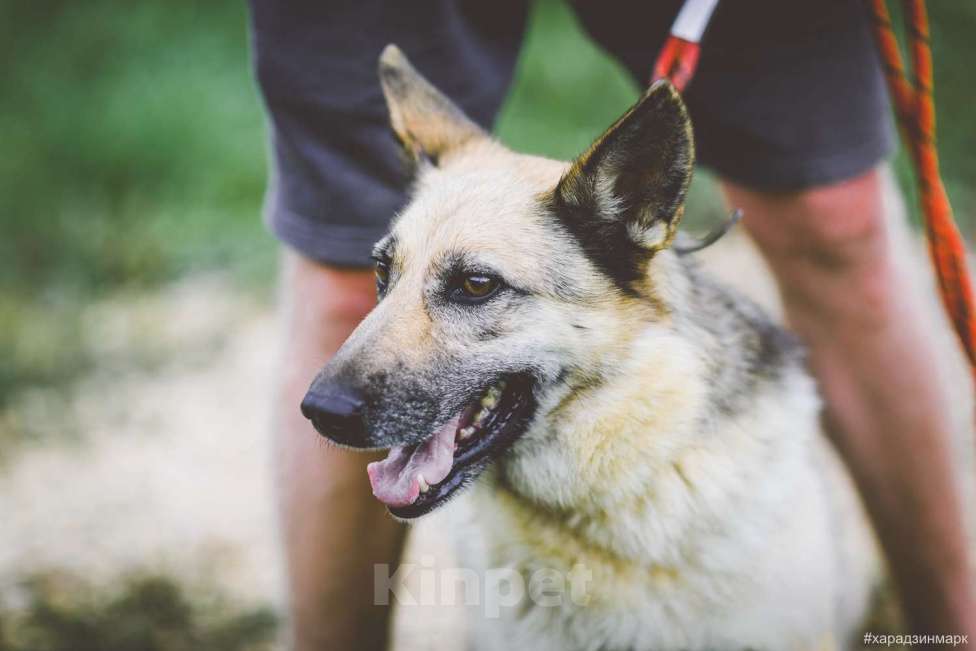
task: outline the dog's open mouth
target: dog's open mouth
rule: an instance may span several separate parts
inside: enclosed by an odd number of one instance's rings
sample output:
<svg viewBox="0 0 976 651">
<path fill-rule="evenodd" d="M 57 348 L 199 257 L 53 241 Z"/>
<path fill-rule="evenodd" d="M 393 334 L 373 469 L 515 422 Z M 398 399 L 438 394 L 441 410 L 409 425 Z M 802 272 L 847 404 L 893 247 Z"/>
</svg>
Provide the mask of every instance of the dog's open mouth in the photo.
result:
<svg viewBox="0 0 976 651">
<path fill-rule="evenodd" d="M 374 495 L 387 506 L 392 514 L 401 518 L 414 518 L 427 513 L 445 502 L 458 490 L 478 476 L 493 458 L 510 446 L 526 428 L 535 408 L 531 382 L 522 376 L 497 382 L 421 444 L 392 448 L 386 459 L 369 464 L 367 469 Z"/>
</svg>

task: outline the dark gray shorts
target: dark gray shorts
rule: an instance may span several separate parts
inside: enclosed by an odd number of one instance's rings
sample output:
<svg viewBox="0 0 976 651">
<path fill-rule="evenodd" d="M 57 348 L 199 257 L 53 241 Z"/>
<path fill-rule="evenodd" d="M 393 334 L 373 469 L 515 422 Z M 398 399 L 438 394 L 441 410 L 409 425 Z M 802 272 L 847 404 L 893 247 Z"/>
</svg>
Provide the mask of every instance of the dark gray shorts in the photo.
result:
<svg viewBox="0 0 976 651">
<path fill-rule="evenodd" d="M 257 75 L 270 117 L 274 164 L 265 215 L 271 230 L 284 242 L 310 258 L 333 265 L 368 266 L 371 245 L 385 232 L 390 217 L 404 204 L 407 179 L 388 125 L 386 109 L 376 75 L 377 55 L 387 43 L 396 42 L 419 70 L 481 124 L 489 128 L 507 92 L 522 40 L 527 11 L 524 0 L 426 0 L 422 2 L 383 2 L 379 0 L 251 0 L 253 49 Z M 893 140 L 884 85 L 862 2 L 851 0 L 727 0 L 719 4 L 703 45 L 698 71 L 685 96 L 694 122 L 698 161 L 728 179 L 756 189 L 787 190 L 822 185 L 849 178 L 872 167 L 890 152 Z M 577 0 L 573 5 L 587 33 L 644 84 L 680 4 L 679 0 Z"/>
</svg>

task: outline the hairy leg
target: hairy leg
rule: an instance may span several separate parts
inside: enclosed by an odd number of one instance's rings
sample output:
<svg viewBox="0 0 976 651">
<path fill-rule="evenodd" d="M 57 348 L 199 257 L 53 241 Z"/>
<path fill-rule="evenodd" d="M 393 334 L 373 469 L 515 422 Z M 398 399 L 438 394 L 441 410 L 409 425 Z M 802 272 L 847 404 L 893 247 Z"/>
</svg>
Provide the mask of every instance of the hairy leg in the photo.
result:
<svg viewBox="0 0 976 651">
<path fill-rule="evenodd" d="M 293 648 L 299 651 L 335 649 L 385 650 L 389 628 L 389 608 L 373 605 L 373 564 L 397 564 L 405 532 L 371 495 L 365 465 L 374 458 L 370 455 L 342 450 L 328 445 L 301 414 L 298 407 L 314 375 L 338 348 L 375 303 L 375 290 L 372 272 L 331 268 L 316 264 L 290 252 L 285 257 L 285 274 L 282 292 L 285 343 L 275 405 L 275 452 L 281 528 L 288 572 Z"/>
<path fill-rule="evenodd" d="M 861 177 L 826 187 L 787 193 L 763 193 L 725 182 L 724 189 L 730 204 L 745 209 L 745 222 L 777 278 L 789 323 L 807 341 L 811 366 L 827 405 L 827 426 L 853 473 L 887 555 L 915 633 L 968 633 L 976 637 L 976 607 L 970 582 L 968 553 L 950 454 L 945 382 L 935 365 L 929 337 L 918 314 L 918 297 L 911 292 L 917 283 L 903 281 L 911 269 L 892 255 L 884 211 L 882 175 L 875 169 Z"/>
</svg>

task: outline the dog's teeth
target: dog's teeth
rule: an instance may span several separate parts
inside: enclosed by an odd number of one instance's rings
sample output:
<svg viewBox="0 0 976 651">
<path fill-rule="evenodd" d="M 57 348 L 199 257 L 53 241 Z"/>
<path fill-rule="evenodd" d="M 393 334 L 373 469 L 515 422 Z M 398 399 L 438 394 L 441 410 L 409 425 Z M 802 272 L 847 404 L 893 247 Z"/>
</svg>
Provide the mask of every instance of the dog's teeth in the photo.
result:
<svg viewBox="0 0 976 651">
<path fill-rule="evenodd" d="M 487 390 L 485 394 L 480 400 L 481 409 L 473 416 L 472 421 L 475 426 L 481 425 L 491 410 L 497 406 L 501 398 L 505 383 L 501 382 L 491 387 Z"/>
<path fill-rule="evenodd" d="M 491 409 L 496 406 L 501 396 L 502 390 L 499 385 L 497 385 L 490 388 L 482 398 L 480 404 L 487 409 Z"/>
<path fill-rule="evenodd" d="M 418 473 L 417 478 L 419 485 L 420 489 L 420 493 L 423 494 L 427 492 L 430 488 L 423 476 L 423 475 Z"/>
<path fill-rule="evenodd" d="M 461 440 L 467 439 L 475 433 L 475 429 L 472 425 L 464 428 L 459 431 L 459 435 Z"/>
</svg>

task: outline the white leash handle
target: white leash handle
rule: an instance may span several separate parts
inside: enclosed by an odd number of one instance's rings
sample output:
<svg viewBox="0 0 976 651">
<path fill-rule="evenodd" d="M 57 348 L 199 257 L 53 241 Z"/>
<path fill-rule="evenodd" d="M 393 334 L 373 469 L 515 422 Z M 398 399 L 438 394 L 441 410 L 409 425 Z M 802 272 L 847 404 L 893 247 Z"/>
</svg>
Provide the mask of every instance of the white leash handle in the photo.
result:
<svg viewBox="0 0 976 651">
<path fill-rule="evenodd" d="M 671 34 L 685 41 L 693 43 L 699 43 L 719 0 L 686 0 L 680 10 L 671 28 Z"/>
</svg>

